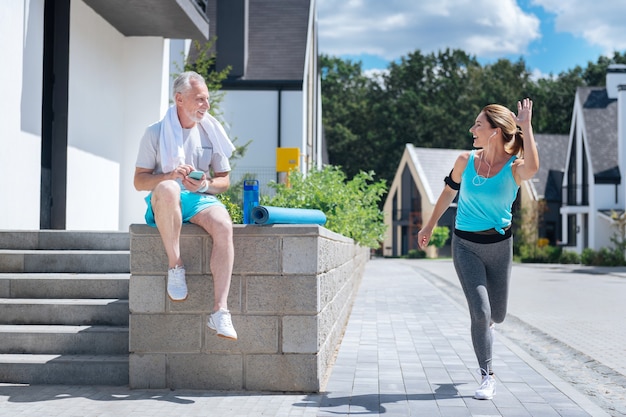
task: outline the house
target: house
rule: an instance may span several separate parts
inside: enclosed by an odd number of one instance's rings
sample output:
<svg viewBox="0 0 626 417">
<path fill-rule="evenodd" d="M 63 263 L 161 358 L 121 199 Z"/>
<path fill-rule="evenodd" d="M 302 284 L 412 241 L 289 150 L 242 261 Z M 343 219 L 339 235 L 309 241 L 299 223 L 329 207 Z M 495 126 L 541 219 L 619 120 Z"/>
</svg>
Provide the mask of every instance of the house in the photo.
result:
<svg viewBox="0 0 626 417">
<path fill-rule="evenodd" d="M 417 234 L 421 227 L 423 222 L 429 218 L 434 208 L 436 201 L 444 187 L 444 179 L 449 173 L 462 150 L 427 148 L 418 148 L 411 144 L 406 144 L 405 149 L 390 187 L 383 208 L 385 223 L 387 227 L 385 238 L 383 244 L 383 256 L 389 256 L 393 257 L 405 255 L 412 249 L 418 249 Z M 440 219 L 439 226 L 447 226 L 453 231 L 456 203 L 453 203 Z M 428 256 L 435 256 L 434 248 L 428 247 Z M 447 248 L 442 248 L 441 254 L 449 253 L 449 244 Z"/>
<path fill-rule="evenodd" d="M 383 209 L 387 230 L 383 245 L 383 255 L 392 257 L 406 255 L 410 249 L 417 249 L 417 234 L 423 222 L 431 216 L 438 198 L 444 187 L 444 179 L 452 168 L 456 159 L 463 150 L 449 149 L 420 148 L 407 143 L 404 152 L 389 190 Z M 539 237 L 545 237 L 554 243 L 560 240 L 560 225 L 561 181 L 565 167 L 565 158 L 568 140 L 567 135 L 547 135 L 535 134 L 540 161 L 540 169 L 533 179 L 522 184 L 518 196 L 518 202 L 514 208 L 523 218 L 521 224 L 531 226 L 528 230 Z M 438 226 L 447 226 L 452 232 L 456 211 L 456 200 L 438 221 Z M 451 255 L 449 243 L 438 251 L 433 247 L 426 248 L 428 257 Z M 544 201 L 544 206 L 541 217 L 537 215 L 539 201 Z"/>
<path fill-rule="evenodd" d="M 607 70 L 606 87 L 579 87 L 576 92 L 567 154 L 566 169 L 563 180 L 563 204 L 561 208 L 563 235 L 563 244 L 570 249 L 580 253 L 586 248 L 598 249 L 613 246 L 610 239 L 616 232 L 611 212 L 623 213 L 626 206 L 626 181 L 622 181 L 621 172 L 626 166 L 626 65 L 610 65 Z"/>
<path fill-rule="evenodd" d="M 288 148 L 297 149 L 299 170 L 306 172 L 313 168 L 320 168 L 327 158 L 323 149 L 321 127 L 321 93 L 320 76 L 317 65 L 317 25 L 315 7 L 315 0 L 218 0 L 207 5 L 207 13 L 210 22 L 216 22 L 210 26 L 210 36 L 217 39 L 215 45 L 217 71 L 230 65 L 231 69 L 229 76 L 222 84 L 222 91 L 226 92 L 220 107 L 230 135 L 240 144 L 250 143 L 243 158 L 234 161 L 230 180 L 236 181 L 247 175 L 252 175 L 260 181 L 262 193 L 268 191 L 266 184 L 270 181 L 277 181 L 277 148 Z"/>
<path fill-rule="evenodd" d="M 229 26 L 239 19 L 238 28 L 246 28 L 247 37 L 242 40 L 248 53 L 237 58 L 247 64 L 239 82 L 270 81 L 271 67 L 265 67 L 264 73 L 252 72 L 267 55 L 256 55 L 259 32 L 254 27 L 265 26 L 266 30 L 286 23 L 280 20 L 275 5 L 279 3 L 286 11 L 293 2 L 299 10 L 287 13 L 292 19 L 298 12 L 305 16 L 296 21 L 301 25 L 297 47 L 285 48 L 294 39 L 269 35 L 259 42 L 288 52 L 299 62 L 300 76 L 277 75 L 293 85 L 290 90 L 283 88 L 280 94 L 264 86 L 245 96 L 235 91 L 223 101 L 224 119 L 232 134 L 244 141 L 253 140 L 249 154 L 251 161 L 271 161 L 267 166 L 275 164 L 275 148 L 297 146 L 302 154 L 301 170 L 317 164 L 321 149 L 319 142 L 320 111 L 317 72 L 315 1 L 278 1 L 256 0 L 240 1 L 174 0 L 17 0 L 0 3 L 0 47 L 8 61 L 0 69 L 3 97 L 0 119 L 3 131 L 0 137 L 0 188 L 4 191 L 0 207 L 0 229 L 128 230 L 129 224 L 143 222 L 145 193 L 138 193 L 133 186 L 134 167 L 139 141 L 146 127 L 163 116 L 170 103 L 172 75 L 180 70 L 192 39 L 207 41 L 217 22 L 209 17 L 211 7 L 226 7 Z M 227 7 L 245 6 L 248 11 L 233 18 Z M 241 161 L 242 170 L 252 163 Z"/>
<path fill-rule="evenodd" d="M 546 238 L 552 246 L 561 245 L 562 235 L 560 207 L 562 203 L 562 183 L 566 165 L 566 159 L 569 136 L 561 134 L 534 134 L 539 156 L 540 164 L 539 170 L 530 181 L 526 181 L 523 186 L 527 187 L 528 201 L 532 201 L 533 205 L 528 208 L 530 217 L 536 217 L 530 224 L 538 226 L 533 232 L 539 238 Z"/>
</svg>

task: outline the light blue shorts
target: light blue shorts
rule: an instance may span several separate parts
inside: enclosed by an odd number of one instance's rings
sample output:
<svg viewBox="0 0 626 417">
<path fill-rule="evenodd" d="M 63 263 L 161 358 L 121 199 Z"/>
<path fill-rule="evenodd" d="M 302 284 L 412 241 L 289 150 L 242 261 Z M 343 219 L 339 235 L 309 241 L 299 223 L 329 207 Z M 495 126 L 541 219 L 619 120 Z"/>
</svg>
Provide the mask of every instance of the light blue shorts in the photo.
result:
<svg viewBox="0 0 626 417">
<path fill-rule="evenodd" d="M 225 207 L 215 196 L 207 194 L 200 194 L 185 190 L 181 190 L 180 200 L 182 212 L 183 223 L 188 223 L 190 219 L 201 211 L 215 205 Z M 156 227 L 155 219 L 151 202 L 152 192 L 145 199 L 147 205 L 147 209 L 144 217 L 146 222 L 149 226 Z"/>
</svg>

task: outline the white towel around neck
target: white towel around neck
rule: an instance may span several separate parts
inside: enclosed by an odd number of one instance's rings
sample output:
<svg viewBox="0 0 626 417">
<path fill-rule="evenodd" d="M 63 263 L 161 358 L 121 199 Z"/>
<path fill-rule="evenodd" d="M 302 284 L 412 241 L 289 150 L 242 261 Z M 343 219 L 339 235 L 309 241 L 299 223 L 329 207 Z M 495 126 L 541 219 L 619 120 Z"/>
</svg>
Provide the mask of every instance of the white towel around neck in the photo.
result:
<svg viewBox="0 0 626 417">
<path fill-rule="evenodd" d="M 170 107 L 162 121 L 161 126 L 159 141 L 161 161 L 161 166 L 164 173 L 170 172 L 180 165 L 184 163 L 185 159 L 183 144 L 183 129 L 178 118 L 176 105 Z M 235 147 L 228 137 L 222 125 L 212 116 L 207 112 L 204 117 L 199 123 L 206 132 L 213 146 L 213 152 L 221 154 L 230 159 Z"/>
</svg>

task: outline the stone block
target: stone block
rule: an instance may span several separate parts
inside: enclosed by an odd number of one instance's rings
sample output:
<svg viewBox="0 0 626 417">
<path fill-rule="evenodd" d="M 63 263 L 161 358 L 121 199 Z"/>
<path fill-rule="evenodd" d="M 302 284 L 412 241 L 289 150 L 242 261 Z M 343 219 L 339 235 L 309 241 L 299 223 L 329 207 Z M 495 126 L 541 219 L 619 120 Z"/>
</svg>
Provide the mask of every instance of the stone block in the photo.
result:
<svg viewBox="0 0 626 417">
<path fill-rule="evenodd" d="M 288 276 L 251 276 L 246 278 L 246 300 L 245 305 L 246 311 L 255 314 L 261 313 L 268 314 L 298 314 L 309 313 L 314 314 L 319 310 L 318 291 L 318 281 L 316 275 L 292 275 Z"/>
<path fill-rule="evenodd" d="M 199 314 L 210 311 L 213 307 L 213 277 L 209 275 L 204 275 L 192 274 L 186 273 L 186 279 L 188 290 L 188 298 L 184 301 L 171 301 L 166 295 L 166 301 L 167 311 L 171 313 L 197 313 Z"/>
<path fill-rule="evenodd" d="M 149 229 L 135 227 L 138 225 L 131 225 L 131 233 L 138 232 L 131 237 L 131 249 L 130 268 L 132 274 L 166 274 L 168 267 L 167 259 L 161 238 L 157 229 L 147 226 Z M 203 255 L 207 250 L 207 245 L 204 239 L 210 236 L 200 228 L 194 225 L 185 225 L 190 227 L 184 227 L 181 236 L 180 248 L 182 257 L 187 273 L 202 273 L 203 269 Z"/>
<path fill-rule="evenodd" d="M 167 387 L 166 378 L 166 358 L 165 354 L 143 354 L 131 353 L 129 356 L 129 385 L 131 389 L 162 389 Z"/>
<path fill-rule="evenodd" d="M 280 261 L 281 239 L 274 236 L 236 236 L 234 239 L 234 245 L 236 256 L 233 274 L 280 274 L 282 266 Z"/>
<path fill-rule="evenodd" d="M 150 276 L 132 275 L 129 281 L 129 306 L 131 313 L 161 313 L 165 311 L 166 285 L 166 281 L 165 276 Z"/>
<path fill-rule="evenodd" d="M 245 386 L 246 390 L 260 391 L 264 390 L 275 391 L 317 392 L 320 388 L 320 381 L 318 377 L 317 356 L 309 354 L 285 354 L 281 355 L 246 355 L 246 377 Z"/>
<path fill-rule="evenodd" d="M 314 354 L 319 351 L 318 330 L 318 321 L 317 316 L 287 316 L 282 318 L 282 349 L 283 353 L 305 353 Z"/>
<path fill-rule="evenodd" d="M 203 312 L 212 312 L 214 301 L 214 284 L 212 275 L 199 275 L 187 274 L 186 277 L 188 289 L 188 299 L 181 302 L 177 301 L 175 302 L 166 297 L 167 311 L 179 313 L 184 312 L 196 313 Z M 241 288 L 241 277 L 237 276 L 232 276 L 228 299 L 228 307 L 231 312 L 240 312 L 242 303 L 241 298 L 242 289 Z"/>
<path fill-rule="evenodd" d="M 39 239 L 40 231 L 27 232 L 23 231 L 4 231 L 0 235 L 0 248 L 4 249 L 27 250 L 32 250 L 39 249 Z"/>
<path fill-rule="evenodd" d="M 318 273 L 319 239 L 315 237 L 283 237 L 283 257 L 282 261 L 283 265 L 282 269 L 285 274 L 305 274 L 314 275 Z"/>
<path fill-rule="evenodd" d="M 326 239 L 321 241 L 321 247 L 320 249 L 323 256 L 321 256 L 320 270 L 323 272 L 329 271 L 345 264 L 345 261 L 353 258 L 355 245 L 350 239 L 349 241 L 341 240 L 343 241 Z"/>
<path fill-rule="evenodd" d="M 15 253 L 2 253 L 2 261 L 0 264 L 0 273 L 7 273 L 16 272 L 18 273 L 25 272 L 25 257 L 23 254 Z"/>
<path fill-rule="evenodd" d="M 354 273 L 352 261 L 345 264 L 328 272 L 319 275 L 320 310 L 322 309 L 336 297 L 337 293 L 345 284 L 345 283 L 350 281 L 353 273 Z"/>
<path fill-rule="evenodd" d="M 225 354 L 170 354 L 168 357 L 168 386 L 185 389 L 212 390 L 239 390 L 243 389 L 243 360 L 241 355 Z"/>
<path fill-rule="evenodd" d="M 0 279 L 0 298 L 9 298 L 11 297 L 11 293 L 10 288 L 11 287 L 9 279 Z"/>
<path fill-rule="evenodd" d="M 340 337 L 350 312 L 353 300 L 356 295 L 356 288 L 347 284 L 338 292 L 333 302 L 328 303 L 318 316 L 317 329 L 318 339 L 320 344 L 325 343 L 328 339 L 337 340 L 337 337 Z M 339 328 L 339 334 L 337 331 Z"/>
<path fill-rule="evenodd" d="M 216 352 L 227 353 L 273 353 L 275 354 L 279 352 L 279 318 L 275 316 L 266 316 L 242 315 L 232 314 L 233 325 L 238 334 L 238 341 L 229 340 L 216 336 L 216 332 L 206 327 L 207 334 L 203 348 L 203 353 L 212 353 Z"/>
<path fill-rule="evenodd" d="M 131 314 L 129 326 L 129 342 L 130 352 L 138 353 L 200 352 L 203 331 L 206 324 L 200 315 L 172 314 Z"/>
</svg>

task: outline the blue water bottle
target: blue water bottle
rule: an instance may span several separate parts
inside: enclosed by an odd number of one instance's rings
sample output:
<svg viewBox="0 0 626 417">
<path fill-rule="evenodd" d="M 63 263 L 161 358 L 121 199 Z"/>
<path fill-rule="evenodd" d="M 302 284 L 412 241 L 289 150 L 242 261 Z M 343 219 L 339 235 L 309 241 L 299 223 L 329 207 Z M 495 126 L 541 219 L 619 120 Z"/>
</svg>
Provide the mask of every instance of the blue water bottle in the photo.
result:
<svg viewBox="0 0 626 417">
<path fill-rule="evenodd" d="M 258 206 L 259 202 L 259 184 L 258 180 L 244 180 L 243 187 L 243 224 L 253 224 L 254 222 L 251 215 L 254 207 Z"/>
</svg>

